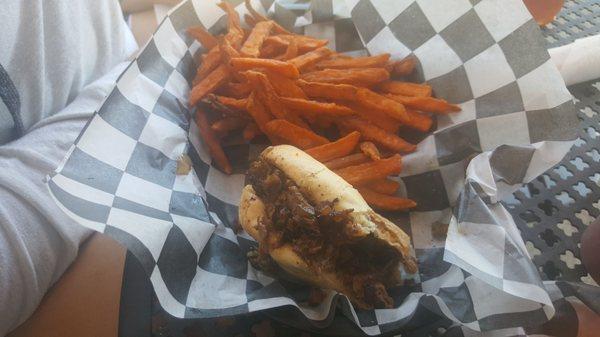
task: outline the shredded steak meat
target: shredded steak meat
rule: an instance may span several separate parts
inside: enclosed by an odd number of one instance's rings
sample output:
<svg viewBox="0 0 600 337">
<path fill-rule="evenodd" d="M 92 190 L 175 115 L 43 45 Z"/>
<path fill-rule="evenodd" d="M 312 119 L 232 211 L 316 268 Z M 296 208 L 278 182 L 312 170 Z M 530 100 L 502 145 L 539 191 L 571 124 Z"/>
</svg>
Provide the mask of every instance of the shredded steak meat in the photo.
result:
<svg viewBox="0 0 600 337">
<path fill-rule="evenodd" d="M 350 209 L 339 211 L 335 210 L 334 206 L 337 200 L 315 203 L 311 203 L 301 192 L 297 185 L 279 169 L 262 160 L 257 160 L 251 164 L 247 177 L 257 194 L 266 205 L 267 217 L 264 224 L 265 233 L 257 254 L 252 254 L 251 262 L 262 270 L 271 269 L 268 254 L 270 250 L 289 243 L 295 251 L 317 270 L 334 271 L 343 278 L 346 288 L 352 289 L 355 302 L 361 308 L 390 308 L 393 303 L 386 290 L 385 286 L 395 285 L 396 268 L 400 257 L 394 250 L 373 237 L 355 239 L 344 233 L 350 219 L 348 215 L 354 211 Z"/>
</svg>

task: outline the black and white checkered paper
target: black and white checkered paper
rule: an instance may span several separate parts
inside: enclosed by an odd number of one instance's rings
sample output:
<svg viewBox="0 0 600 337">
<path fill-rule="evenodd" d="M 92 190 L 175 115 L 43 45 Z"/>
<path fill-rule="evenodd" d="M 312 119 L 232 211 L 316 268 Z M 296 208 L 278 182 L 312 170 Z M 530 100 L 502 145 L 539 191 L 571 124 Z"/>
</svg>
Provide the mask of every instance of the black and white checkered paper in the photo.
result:
<svg viewBox="0 0 600 337">
<path fill-rule="evenodd" d="M 227 176 L 213 166 L 186 101 L 200 54 L 206 51 L 184 32 L 188 26 L 201 25 L 218 34 L 226 29 L 226 19 L 216 0 L 186 0 L 169 13 L 142 51 L 121 76 L 114 89 L 79 137 L 63 163 L 50 178 L 47 185 L 61 208 L 81 224 L 111 236 L 131 250 L 144 266 L 162 306 L 175 317 L 200 318 L 239 314 L 283 306 L 296 307 L 313 324 L 328 324 L 336 310 L 353 320 L 366 334 L 375 335 L 407 326 L 418 326 L 422 309 L 440 315 L 470 330 L 487 331 L 542 323 L 555 313 L 551 298 L 533 265 L 512 218 L 498 200 L 558 162 L 570 147 L 578 125 L 570 95 L 544 47 L 539 29 L 520 0 L 445 1 L 351 0 L 280 1 L 254 0 L 253 5 L 298 32 L 329 39 L 331 48 L 354 55 L 388 52 L 397 60 L 413 53 L 420 62 L 414 80 L 429 82 L 437 96 L 459 104 L 463 112 L 438 117 L 436 131 L 420 140 L 417 152 L 406 156 L 399 194 L 416 200 L 420 206 L 413 212 L 384 214 L 411 235 L 419 263 L 420 274 L 412 276 L 413 283 L 390 290 L 395 300 L 395 309 L 364 311 L 354 309 L 346 298 L 331 291 L 319 307 L 306 306 L 307 287 L 272 278 L 251 267 L 245 253 L 257 244 L 246 234 L 233 231 L 240 196 L 249 159 L 255 158 L 266 145 L 250 144 L 227 146 L 226 150 L 234 166 L 234 174 Z M 177 161 L 185 153 L 192 159 L 194 169 L 185 175 L 176 175 Z M 439 224 L 451 224 L 445 242 L 432 236 L 431 228 Z M 232 2 L 242 16 L 246 12 L 242 0 Z"/>
</svg>

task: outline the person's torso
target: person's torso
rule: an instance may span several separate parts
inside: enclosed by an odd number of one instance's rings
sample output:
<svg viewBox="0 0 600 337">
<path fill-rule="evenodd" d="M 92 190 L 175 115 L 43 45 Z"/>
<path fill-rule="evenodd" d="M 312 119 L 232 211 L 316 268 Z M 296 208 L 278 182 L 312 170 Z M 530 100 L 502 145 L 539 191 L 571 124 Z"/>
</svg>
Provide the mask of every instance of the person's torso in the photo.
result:
<svg viewBox="0 0 600 337">
<path fill-rule="evenodd" d="M 126 28 L 117 0 L 29 0 L 27 1 L 11 1 L 3 5 L 0 11 L 0 79 L 0 144 L 6 143 L 22 134 L 38 121 L 57 112 L 68 104 L 83 87 L 109 70 L 125 57 L 125 44 Z"/>
</svg>

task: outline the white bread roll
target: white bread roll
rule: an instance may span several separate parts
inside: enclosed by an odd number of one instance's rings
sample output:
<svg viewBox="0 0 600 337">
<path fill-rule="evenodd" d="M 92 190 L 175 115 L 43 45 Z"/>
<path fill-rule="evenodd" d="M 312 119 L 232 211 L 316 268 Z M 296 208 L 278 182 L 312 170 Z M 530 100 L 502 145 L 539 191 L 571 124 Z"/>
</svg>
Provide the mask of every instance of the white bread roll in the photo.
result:
<svg viewBox="0 0 600 337">
<path fill-rule="evenodd" d="M 338 211 L 353 209 L 349 216 L 350 220 L 345 229 L 347 236 L 358 239 L 369 236 L 381 245 L 396 251 L 406 270 L 410 273 L 416 272 L 416 262 L 411 253 L 410 237 L 393 223 L 373 211 L 367 204 L 357 190 L 333 172 L 301 150 L 287 145 L 267 147 L 259 158 L 280 170 L 297 185 L 304 197 L 314 205 L 326 201 L 338 200 L 333 207 Z M 336 274 L 335 268 L 316 269 L 313 265 L 296 253 L 295 249 L 288 242 L 280 246 L 272 247 L 265 246 L 271 258 L 287 273 L 305 282 L 322 288 L 336 290 L 349 296 L 353 302 L 364 308 L 372 308 L 373 303 L 367 303 L 363 293 L 350 283 L 344 281 L 349 275 Z M 268 241 L 265 224 L 269 223 L 267 207 L 251 185 L 247 185 L 242 192 L 239 210 L 239 222 L 246 232 L 260 243 Z M 352 274 L 351 279 L 364 277 L 365 274 L 358 275 Z M 373 276 L 380 271 L 373 270 Z"/>
<path fill-rule="evenodd" d="M 411 255 L 410 237 L 397 226 L 371 209 L 356 189 L 324 165 L 296 147 L 288 145 L 270 146 L 262 152 L 260 157 L 286 174 L 299 187 L 301 191 L 311 202 L 316 203 L 324 201 L 331 201 L 337 198 L 338 202 L 334 206 L 336 210 L 342 211 L 348 209 L 355 210 L 349 215 L 352 219 L 352 228 L 346 229 L 356 237 L 372 235 L 385 241 L 398 250 L 404 258 L 406 267 L 409 272 L 416 272 L 416 264 Z"/>
</svg>

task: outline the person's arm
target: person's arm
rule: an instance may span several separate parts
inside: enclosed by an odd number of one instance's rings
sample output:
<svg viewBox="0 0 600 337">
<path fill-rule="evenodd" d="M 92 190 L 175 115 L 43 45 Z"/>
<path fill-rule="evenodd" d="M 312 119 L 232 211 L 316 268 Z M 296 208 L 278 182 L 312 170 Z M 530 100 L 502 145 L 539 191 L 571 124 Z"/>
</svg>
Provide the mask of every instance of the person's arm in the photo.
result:
<svg viewBox="0 0 600 337">
<path fill-rule="evenodd" d="M 118 76 L 128 64 L 122 63 L 105 76 L 84 88 L 73 102 L 57 114 L 34 125 L 28 133 L 19 139 L 4 145 L 0 146 L 0 337 L 15 328 L 31 315 L 48 289 L 54 284 L 77 256 L 80 243 L 90 235 L 91 231 L 77 224 L 58 207 L 51 196 L 45 183 L 45 177 L 58 166 L 92 113 L 97 110 L 114 85 Z"/>
<path fill-rule="evenodd" d="M 125 248 L 112 239 L 96 232 L 81 247 L 77 258 L 45 296 L 33 315 L 6 337 L 27 337 L 42 336 L 46 337 L 87 336 L 117 337 L 119 332 L 120 301 L 125 259 Z"/>
</svg>

